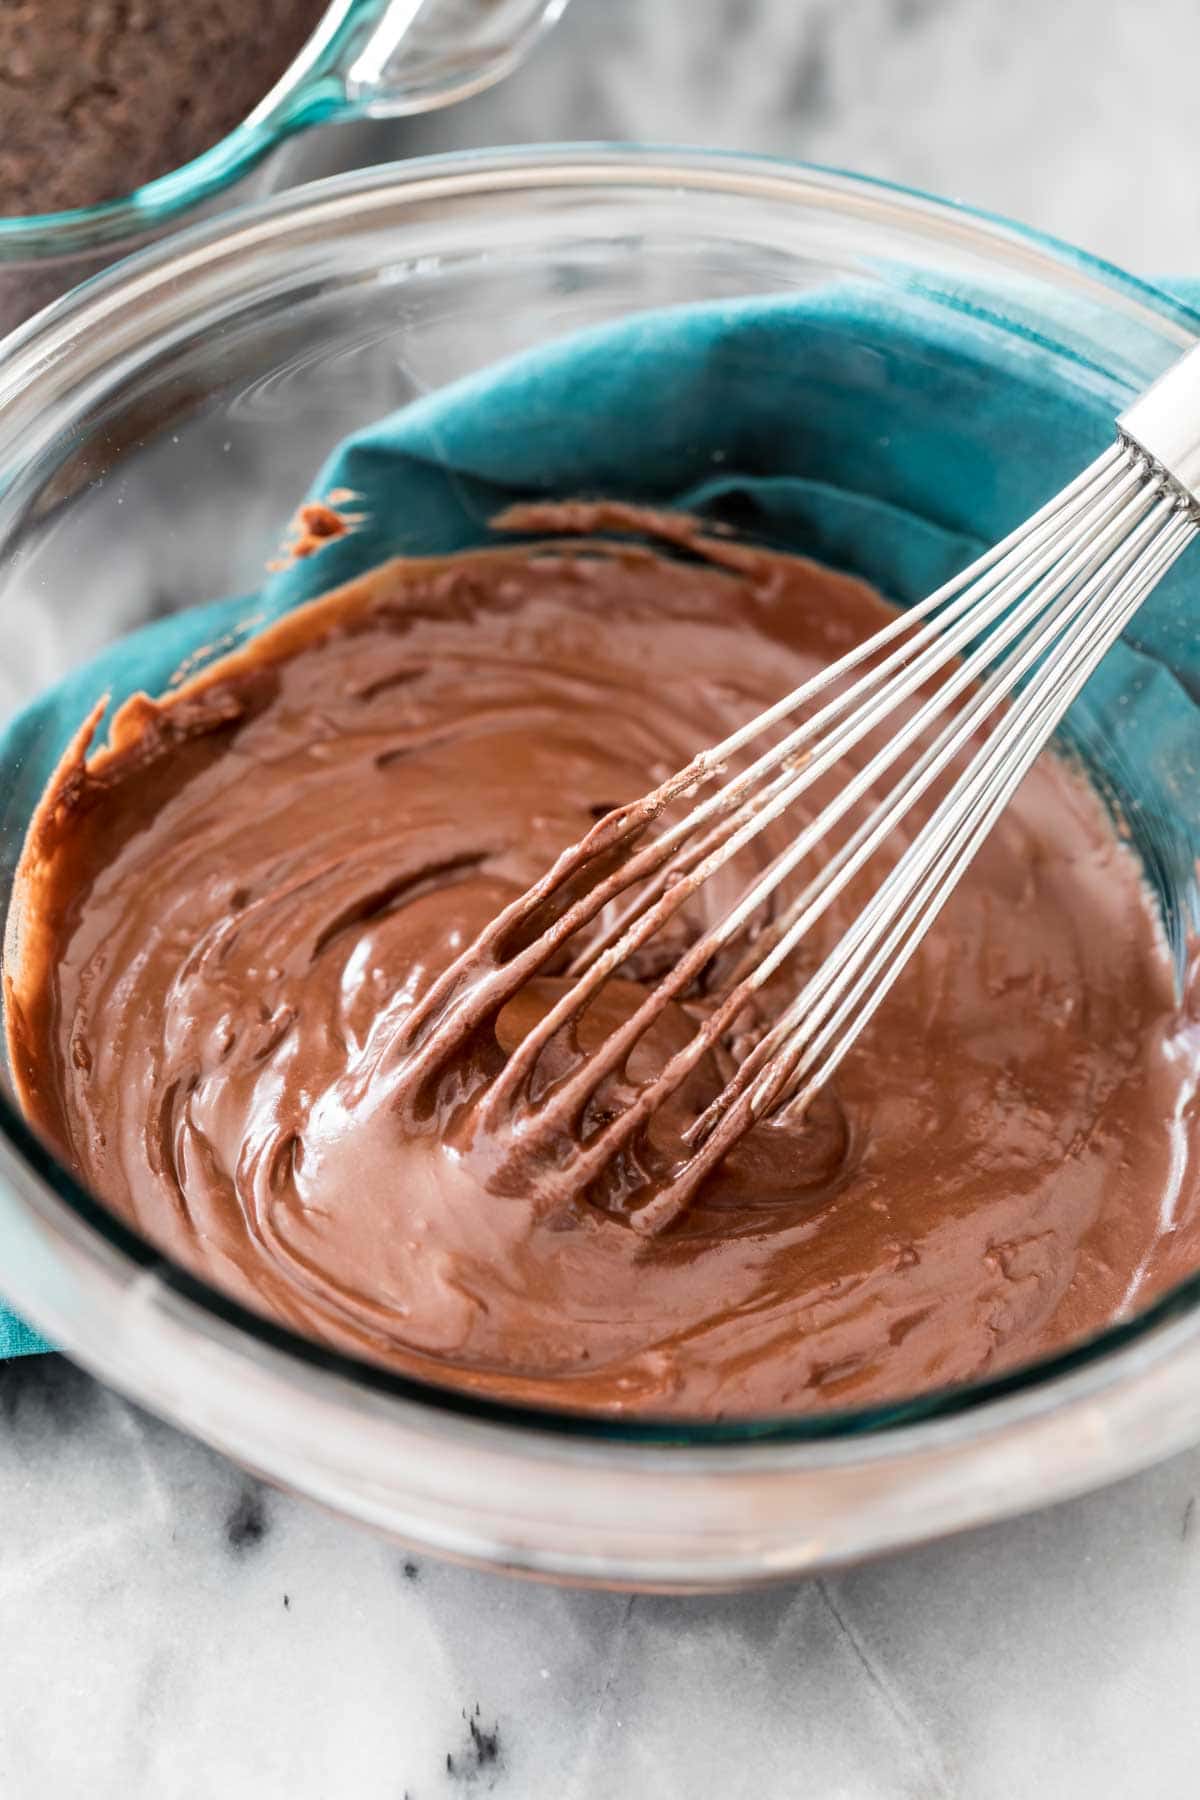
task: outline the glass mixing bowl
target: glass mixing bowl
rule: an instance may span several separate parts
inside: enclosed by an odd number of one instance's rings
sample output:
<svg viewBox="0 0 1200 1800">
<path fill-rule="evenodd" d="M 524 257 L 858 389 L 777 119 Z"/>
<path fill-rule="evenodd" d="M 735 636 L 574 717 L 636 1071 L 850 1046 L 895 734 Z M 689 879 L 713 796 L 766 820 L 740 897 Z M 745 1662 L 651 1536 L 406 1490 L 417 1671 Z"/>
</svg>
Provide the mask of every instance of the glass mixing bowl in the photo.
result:
<svg viewBox="0 0 1200 1800">
<path fill-rule="evenodd" d="M 947 204 L 849 176 L 717 154 L 551 148 L 413 163 L 302 189 L 152 247 L 30 322 L 0 352 L 0 615 L 4 618 L 3 705 L 7 712 L 120 634 L 168 609 L 255 589 L 290 514 L 330 447 L 345 433 L 496 358 L 641 309 L 858 282 L 908 308 L 914 356 L 936 357 L 945 321 L 970 317 L 984 375 L 1020 364 L 1029 416 L 1019 442 L 997 442 L 959 498 L 959 526 L 987 537 L 1071 473 L 1038 437 L 1038 394 L 1075 397 L 1083 440 L 1105 439 L 1114 412 L 1194 340 L 1200 321 L 1178 302 L 1071 250 Z M 168 1262 L 79 1187 L 24 1124 L 7 1083 L 0 1092 L 0 1281 L 16 1308 L 95 1374 L 270 1478 L 431 1551 L 564 1579 L 691 1590 L 767 1580 L 866 1555 L 1075 1493 L 1200 1438 L 1200 1279 L 1076 1351 L 982 1384 L 856 1414 L 667 1426 L 511 1409 L 408 1380 L 328 1351 L 246 1311 Z M 888 416 L 885 457 L 862 458 L 864 491 L 913 444 L 942 441 L 954 422 L 897 400 L 897 367 L 863 355 L 848 364 Z M 12 766 L 0 802 L 0 897 L 5 905 L 30 805 Z M 1168 917 L 1188 914 L 1186 846 L 1156 879 Z M 835 394 L 808 396 L 821 431 L 837 430 Z"/>
<path fill-rule="evenodd" d="M 7 330 L 64 292 L 136 248 L 176 228 L 264 195 L 288 181 L 278 153 L 311 126 L 414 114 L 447 105 L 481 91 L 517 67 L 544 28 L 562 14 L 568 0 L 332 0 L 311 37 L 271 91 L 235 130 L 188 164 L 169 171 L 126 196 L 89 207 L 38 216 L 4 216 L 0 193 L 0 331 Z M 333 167 L 373 159 L 351 153 Z"/>
</svg>

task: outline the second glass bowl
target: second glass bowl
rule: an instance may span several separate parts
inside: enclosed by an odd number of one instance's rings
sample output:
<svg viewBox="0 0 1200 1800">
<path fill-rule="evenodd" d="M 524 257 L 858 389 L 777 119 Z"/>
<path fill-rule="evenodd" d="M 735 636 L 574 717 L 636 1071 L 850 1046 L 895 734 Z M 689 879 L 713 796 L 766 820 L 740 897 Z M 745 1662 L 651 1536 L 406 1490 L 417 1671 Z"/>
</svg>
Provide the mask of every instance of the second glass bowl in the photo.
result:
<svg viewBox="0 0 1200 1800">
<path fill-rule="evenodd" d="M 5 215 L 0 191 L 0 334 L 123 256 L 171 231 L 290 184 L 279 154 L 313 126 L 409 115 L 448 105 L 481 91 L 517 67 L 538 37 L 565 10 L 565 0 L 417 0 L 331 0 L 317 27 L 290 67 L 243 122 L 200 156 L 118 199 L 70 211 L 31 217 Z M 366 160 L 340 140 L 335 168 Z"/>
</svg>

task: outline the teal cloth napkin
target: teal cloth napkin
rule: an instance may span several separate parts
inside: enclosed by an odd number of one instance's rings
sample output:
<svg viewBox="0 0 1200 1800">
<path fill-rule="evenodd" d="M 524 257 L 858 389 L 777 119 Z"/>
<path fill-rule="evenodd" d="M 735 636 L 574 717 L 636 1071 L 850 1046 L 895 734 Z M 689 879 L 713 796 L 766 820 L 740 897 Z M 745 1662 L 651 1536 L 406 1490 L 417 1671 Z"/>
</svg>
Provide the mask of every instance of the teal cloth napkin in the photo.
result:
<svg viewBox="0 0 1200 1800">
<path fill-rule="evenodd" d="M 1076 365 L 1068 388 L 1054 350 L 1032 322 L 1022 330 L 1019 294 L 1001 330 L 972 294 L 937 295 L 936 323 L 918 291 L 907 308 L 875 287 L 849 284 L 795 295 L 705 304 L 644 315 L 563 339 L 427 396 L 344 442 L 317 477 L 312 497 L 348 488 L 360 525 L 267 581 L 261 593 L 187 610 L 127 637 L 33 703 L 0 736 L 8 859 L 60 753 L 98 693 L 162 692 L 187 654 L 200 645 L 228 648 L 280 613 L 394 555 L 446 553 L 487 539 L 490 519 L 510 503 L 535 497 L 602 496 L 683 508 L 859 574 L 903 605 L 919 599 L 1024 517 L 1111 441 L 1113 416 L 1127 396 L 1115 371 Z M 1169 916 L 1179 894 L 1189 891 L 1200 838 L 1200 788 L 1193 762 L 1200 688 L 1200 634 L 1195 630 L 1194 565 L 1186 556 L 1105 663 L 1072 716 L 1073 735 L 1091 766 L 1139 795 L 1135 837 Z M 19 1319 L 0 1308 L 0 1357 L 48 1347 Z M 1200 305 L 1200 284 L 1172 283 L 1183 301 Z"/>
</svg>

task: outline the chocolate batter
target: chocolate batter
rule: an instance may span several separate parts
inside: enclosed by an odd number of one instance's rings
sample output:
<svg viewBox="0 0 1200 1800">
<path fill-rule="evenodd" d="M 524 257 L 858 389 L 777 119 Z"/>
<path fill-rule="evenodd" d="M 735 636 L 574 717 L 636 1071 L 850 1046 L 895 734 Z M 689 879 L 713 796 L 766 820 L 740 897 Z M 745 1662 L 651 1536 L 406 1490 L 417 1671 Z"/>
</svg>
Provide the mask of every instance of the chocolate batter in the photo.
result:
<svg viewBox="0 0 1200 1800">
<path fill-rule="evenodd" d="M 585 537 L 391 565 L 304 608 L 163 700 L 131 699 L 96 753 L 85 724 L 34 820 L 21 864 L 6 969 L 10 1055 L 27 1112 L 84 1181 L 165 1250 L 250 1304 L 312 1335 L 420 1375 L 505 1398 L 608 1412 L 710 1416 L 805 1411 L 883 1401 L 991 1373 L 1080 1339 L 1161 1290 L 1200 1262 L 1195 1106 L 1200 1029 L 1175 1003 L 1167 958 L 1139 871 L 1083 779 L 1056 757 L 1043 757 L 898 986 L 810 1115 L 758 1125 L 666 1231 L 637 1230 L 638 1184 L 619 1180 L 547 1207 L 538 1181 L 513 1179 L 512 1144 L 479 1105 L 560 978 L 544 975 L 414 1089 L 405 1023 L 440 971 L 571 842 L 886 620 L 884 603 L 860 585 L 808 563 L 702 539 L 674 523 L 690 555 Z M 772 827 L 620 981 L 539 1073 L 545 1087 L 624 1014 L 662 967 L 786 840 Z M 705 1016 L 704 984 L 644 1039 L 606 1105 L 622 1104 Z M 717 1092 L 736 1046 L 719 1045 L 650 1134 L 644 1159 L 671 1159 L 682 1127 Z M 862 902 L 863 888 L 846 895 L 803 951 L 808 970 Z M 514 522 L 559 534 L 598 523 L 587 509 L 556 508 Z M 763 1001 L 768 1018 L 803 973 L 786 965 Z"/>
</svg>

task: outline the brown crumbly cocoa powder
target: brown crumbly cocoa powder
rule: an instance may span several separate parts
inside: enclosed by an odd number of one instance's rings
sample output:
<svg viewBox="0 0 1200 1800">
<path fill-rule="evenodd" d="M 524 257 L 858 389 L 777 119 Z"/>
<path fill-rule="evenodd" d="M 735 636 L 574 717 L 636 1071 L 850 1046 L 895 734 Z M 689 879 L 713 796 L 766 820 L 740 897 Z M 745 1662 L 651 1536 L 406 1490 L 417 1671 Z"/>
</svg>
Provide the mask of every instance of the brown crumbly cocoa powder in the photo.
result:
<svg viewBox="0 0 1200 1800">
<path fill-rule="evenodd" d="M 285 71 L 317 24 L 329 0 L 167 0 L 0 0 L 0 215 L 31 215 L 87 206 L 120 197 L 209 149 L 242 121 Z"/>
</svg>

